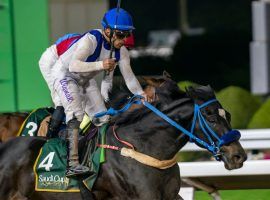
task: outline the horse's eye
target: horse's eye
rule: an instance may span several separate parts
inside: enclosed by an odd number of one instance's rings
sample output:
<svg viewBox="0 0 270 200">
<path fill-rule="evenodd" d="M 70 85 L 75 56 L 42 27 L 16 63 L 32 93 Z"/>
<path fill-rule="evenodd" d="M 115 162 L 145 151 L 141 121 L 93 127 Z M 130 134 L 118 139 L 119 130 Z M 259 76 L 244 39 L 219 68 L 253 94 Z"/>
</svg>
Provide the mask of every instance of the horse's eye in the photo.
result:
<svg viewBox="0 0 270 200">
<path fill-rule="evenodd" d="M 208 116 L 207 119 L 210 123 L 214 123 L 217 122 L 217 119 L 215 115 L 210 115 L 212 116 Z"/>
<path fill-rule="evenodd" d="M 208 116 L 213 114 L 209 109 L 205 109 L 205 114 L 208 115 Z"/>
</svg>

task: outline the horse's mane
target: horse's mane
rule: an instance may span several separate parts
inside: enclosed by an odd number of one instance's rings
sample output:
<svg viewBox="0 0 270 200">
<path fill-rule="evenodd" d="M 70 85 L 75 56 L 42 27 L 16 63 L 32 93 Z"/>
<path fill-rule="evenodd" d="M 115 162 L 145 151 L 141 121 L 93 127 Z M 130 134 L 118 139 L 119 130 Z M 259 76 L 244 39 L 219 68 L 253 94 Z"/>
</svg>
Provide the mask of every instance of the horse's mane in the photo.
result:
<svg viewBox="0 0 270 200">
<path fill-rule="evenodd" d="M 157 78 L 151 78 L 151 84 L 156 85 L 155 89 L 158 99 L 151 104 L 160 110 L 160 106 L 165 103 L 169 104 L 175 100 L 178 100 L 182 98 L 189 98 L 195 102 L 196 100 L 205 101 L 210 99 L 215 98 L 214 90 L 208 85 L 208 86 L 199 85 L 195 87 L 188 87 L 185 92 L 180 89 L 179 88 L 175 81 L 169 78 L 159 77 Z M 122 77 L 117 77 L 114 81 L 113 87 L 109 95 L 110 99 L 111 99 L 110 103 L 110 107 L 113 107 L 115 109 L 119 109 L 128 102 L 129 98 L 133 96 L 133 95 L 128 89 Z M 127 111 L 121 114 L 114 117 L 111 122 L 119 125 L 122 124 L 128 125 L 140 119 L 147 114 L 151 112 L 151 111 L 143 106 L 138 108 L 131 111 Z M 144 90 L 149 85 L 149 79 L 142 77 L 137 77 L 137 78 L 141 85 Z"/>
<path fill-rule="evenodd" d="M 133 95 L 129 90 L 126 85 L 124 80 L 123 77 L 114 77 L 113 81 L 113 85 L 112 89 L 109 94 L 110 104 L 110 106 L 116 109 L 118 109 L 122 107 L 128 100 L 128 98 L 132 97 Z M 137 78 L 143 89 L 147 86 L 147 84 L 143 77 L 137 76 Z"/>
<path fill-rule="evenodd" d="M 155 81 L 156 84 L 160 84 L 162 86 L 156 88 L 156 93 L 159 98 L 151 104 L 158 108 L 159 108 L 161 104 L 165 101 L 169 101 L 168 98 L 173 99 L 177 99 L 186 97 L 186 93 L 180 90 L 176 83 L 170 79 L 166 80 L 162 77 L 158 78 L 151 78 L 151 81 Z M 114 83 L 111 91 L 109 96 L 112 101 L 110 102 L 110 106 L 116 109 L 120 109 L 124 105 L 126 104 L 130 97 L 134 96 L 128 89 L 125 84 L 123 78 L 117 78 Z M 112 121 L 117 123 L 118 125 L 123 124 L 127 125 L 128 124 L 138 120 L 151 111 L 143 106 L 138 108 L 131 111 L 128 111 L 122 114 L 115 117 Z M 145 77 L 136 77 L 144 90 L 150 84 Z"/>
<path fill-rule="evenodd" d="M 113 87 L 110 93 L 109 94 L 110 100 L 110 104 L 109 106 L 114 108 L 115 109 L 119 109 L 126 104 L 133 95 L 129 90 L 126 85 L 124 79 L 121 77 L 115 77 L 113 81 Z M 111 121 L 113 123 L 117 123 L 118 125 L 123 124 L 128 124 L 133 122 L 142 117 L 142 116 L 150 111 L 142 107 L 143 108 L 136 109 L 132 111 L 127 111 L 121 114 L 114 117 Z M 137 78 L 143 89 L 147 86 L 147 84 L 143 78 L 141 77 L 137 77 Z"/>
</svg>

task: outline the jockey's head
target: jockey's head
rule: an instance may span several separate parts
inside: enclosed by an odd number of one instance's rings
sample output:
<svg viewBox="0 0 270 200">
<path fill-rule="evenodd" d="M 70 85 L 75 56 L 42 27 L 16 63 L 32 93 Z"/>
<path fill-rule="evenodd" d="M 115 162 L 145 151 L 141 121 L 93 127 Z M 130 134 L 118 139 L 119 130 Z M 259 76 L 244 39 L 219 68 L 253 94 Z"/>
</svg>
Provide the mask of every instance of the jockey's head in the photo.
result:
<svg viewBox="0 0 270 200">
<path fill-rule="evenodd" d="M 126 11 L 125 10 L 120 8 L 118 11 L 117 8 L 114 8 L 105 13 L 105 14 L 102 21 L 102 25 L 104 29 L 104 33 L 105 37 L 108 41 L 112 41 L 115 48 L 121 48 L 124 44 L 126 38 L 129 37 L 132 32 L 135 28 L 134 28 L 131 15 Z"/>
</svg>

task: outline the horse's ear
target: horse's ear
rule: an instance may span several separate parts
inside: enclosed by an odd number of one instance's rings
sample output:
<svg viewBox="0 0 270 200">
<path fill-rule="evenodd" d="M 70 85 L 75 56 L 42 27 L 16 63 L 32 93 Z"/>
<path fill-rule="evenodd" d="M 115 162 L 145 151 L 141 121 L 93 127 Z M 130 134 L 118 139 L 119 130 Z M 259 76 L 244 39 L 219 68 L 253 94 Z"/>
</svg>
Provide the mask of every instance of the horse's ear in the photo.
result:
<svg viewBox="0 0 270 200">
<path fill-rule="evenodd" d="M 166 71 L 164 69 L 163 74 L 164 79 L 171 79 L 171 75 Z"/>
<path fill-rule="evenodd" d="M 214 90 L 211 86 L 211 85 L 208 84 L 206 87 L 208 88 L 209 95 L 210 93 L 213 97 L 213 98 L 217 97 L 215 95 L 215 91 Z"/>
<path fill-rule="evenodd" d="M 154 78 L 150 77 L 142 77 L 147 84 L 147 85 L 155 87 L 159 87 L 163 82 L 159 79 Z"/>
<path fill-rule="evenodd" d="M 209 84 L 205 87 L 208 87 L 209 90 L 213 90 L 211 86 Z"/>
</svg>

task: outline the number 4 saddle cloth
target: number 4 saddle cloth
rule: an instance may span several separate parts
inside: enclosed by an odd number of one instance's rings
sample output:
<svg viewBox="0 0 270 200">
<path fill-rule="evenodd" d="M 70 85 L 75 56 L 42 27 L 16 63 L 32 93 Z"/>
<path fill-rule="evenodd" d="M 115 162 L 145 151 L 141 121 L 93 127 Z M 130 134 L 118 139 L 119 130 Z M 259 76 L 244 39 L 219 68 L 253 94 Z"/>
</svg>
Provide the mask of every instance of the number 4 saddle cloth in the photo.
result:
<svg viewBox="0 0 270 200">
<path fill-rule="evenodd" d="M 66 166 L 67 160 L 66 155 L 67 157 L 67 151 L 66 142 L 59 138 L 53 138 L 48 140 L 45 144 L 40 151 L 37 159 L 34 166 L 34 171 L 36 180 L 35 183 L 35 190 L 38 191 L 61 192 L 79 192 L 78 180 L 65 177 Z"/>
<path fill-rule="evenodd" d="M 87 165 L 93 173 L 88 177 L 82 180 L 78 180 L 76 177 L 72 178 L 68 178 L 65 176 L 67 161 L 67 148 L 65 139 L 61 138 L 49 138 L 40 151 L 33 168 L 35 175 L 35 191 L 58 192 L 79 192 L 79 181 L 82 181 L 87 188 L 91 190 L 98 175 L 100 166 L 105 160 L 105 153 L 103 148 L 97 147 L 96 143 L 105 144 L 105 135 L 107 128 L 107 124 L 103 125 L 98 131 L 98 134 L 93 134 L 93 130 L 88 123 L 80 132 L 81 138 L 85 137 L 83 145 L 79 141 L 79 148 L 82 148 L 82 155 L 80 155 L 81 159 L 83 165 Z M 18 136 L 46 136 L 48 123 L 50 117 L 55 108 L 51 108 L 39 108 L 30 113 L 24 122 L 20 129 Z M 94 135 L 90 137 L 89 135 Z"/>
<path fill-rule="evenodd" d="M 107 125 L 103 125 L 99 130 L 99 133 L 93 138 L 82 145 L 79 144 L 79 149 L 81 145 L 83 150 L 78 152 L 84 152 L 79 156 L 83 159 L 80 159 L 82 164 L 88 166 L 93 173 L 88 177 L 78 180 L 76 177 L 72 178 L 67 178 L 65 175 L 67 165 L 67 152 L 66 141 L 62 139 L 58 138 L 53 138 L 48 140 L 45 144 L 40 151 L 35 163 L 34 167 L 35 179 L 36 177 L 35 186 L 35 191 L 60 192 L 79 192 L 79 181 L 82 181 L 85 186 L 90 190 L 91 190 L 98 176 L 98 173 L 101 165 L 105 160 L 105 153 L 103 148 L 97 147 L 97 143 L 101 144 L 105 144 L 105 134 L 107 129 Z"/>
</svg>

